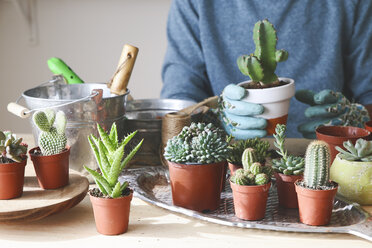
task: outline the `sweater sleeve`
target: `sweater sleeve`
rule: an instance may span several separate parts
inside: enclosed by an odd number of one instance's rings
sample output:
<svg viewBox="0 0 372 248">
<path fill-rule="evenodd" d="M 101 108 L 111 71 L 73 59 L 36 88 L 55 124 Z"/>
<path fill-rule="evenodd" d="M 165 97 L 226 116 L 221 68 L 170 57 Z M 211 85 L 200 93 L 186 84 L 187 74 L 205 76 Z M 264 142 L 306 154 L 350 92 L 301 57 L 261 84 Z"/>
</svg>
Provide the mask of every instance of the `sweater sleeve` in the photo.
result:
<svg viewBox="0 0 372 248">
<path fill-rule="evenodd" d="M 163 85 L 161 93 L 161 98 L 168 98 L 192 100 L 197 102 L 213 95 L 209 85 L 200 37 L 198 9 L 197 5 L 188 0 L 176 0 L 172 2 L 169 13 L 167 27 L 167 33 L 168 45 L 162 69 L 162 75 Z"/>
<path fill-rule="evenodd" d="M 346 86 L 346 90 L 350 92 L 355 101 L 362 104 L 372 104 L 372 13 L 372 1 L 368 0 L 362 0 L 357 3 L 354 15 L 354 24 L 351 37 L 350 38 L 345 59 L 346 63 L 346 76 L 345 80 Z"/>
</svg>

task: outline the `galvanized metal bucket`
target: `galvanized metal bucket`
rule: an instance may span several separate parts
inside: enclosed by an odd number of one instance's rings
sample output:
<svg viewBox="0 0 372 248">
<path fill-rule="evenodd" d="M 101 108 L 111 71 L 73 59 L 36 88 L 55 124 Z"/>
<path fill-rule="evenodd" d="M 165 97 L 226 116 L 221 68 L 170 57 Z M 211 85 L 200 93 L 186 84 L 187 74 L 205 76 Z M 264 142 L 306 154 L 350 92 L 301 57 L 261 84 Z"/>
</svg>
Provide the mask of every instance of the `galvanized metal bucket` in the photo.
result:
<svg viewBox="0 0 372 248">
<path fill-rule="evenodd" d="M 105 130 L 109 130 L 112 124 L 116 121 L 119 137 L 124 137 L 125 104 L 129 91 L 123 95 L 111 95 L 110 90 L 104 83 L 95 83 L 75 84 L 69 85 L 58 81 L 49 85 L 36 87 L 25 91 L 22 95 L 28 108 L 32 111 L 40 109 L 52 108 L 57 111 L 62 110 L 66 114 L 67 120 L 66 135 L 68 140 L 68 144 L 71 148 L 70 161 L 70 168 L 88 175 L 82 166 L 85 165 L 93 169 L 98 168 L 93 152 L 91 150 L 87 137 L 91 134 L 98 135 L 96 123 L 99 123 Z M 39 134 L 39 131 L 30 118 L 36 145 Z"/>
<path fill-rule="evenodd" d="M 161 165 L 161 157 L 160 159 L 161 145 L 162 117 L 168 113 L 180 110 L 195 104 L 193 101 L 170 99 L 143 99 L 139 100 L 128 101 L 126 107 L 126 115 L 127 119 L 125 122 L 125 131 L 129 133 L 138 130 L 138 132 L 135 137 L 128 145 L 133 146 L 138 143 L 143 138 L 144 142 L 134 158 L 130 163 L 130 167 L 147 166 L 154 166 Z"/>
</svg>

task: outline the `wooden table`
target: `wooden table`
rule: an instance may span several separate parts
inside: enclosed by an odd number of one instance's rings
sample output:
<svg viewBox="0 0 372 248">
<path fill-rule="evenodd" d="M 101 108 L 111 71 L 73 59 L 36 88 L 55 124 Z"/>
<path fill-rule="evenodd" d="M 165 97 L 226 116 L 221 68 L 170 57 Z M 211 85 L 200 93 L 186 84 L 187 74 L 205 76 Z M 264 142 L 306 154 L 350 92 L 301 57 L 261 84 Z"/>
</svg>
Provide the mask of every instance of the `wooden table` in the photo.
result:
<svg viewBox="0 0 372 248">
<path fill-rule="evenodd" d="M 80 204 L 65 212 L 50 216 L 34 222 L 26 223 L 0 224 L 0 247 L 55 247 L 98 247 L 116 245 L 123 247 L 222 247 L 287 247 L 302 247 L 359 247 L 372 247 L 372 243 L 352 235 L 344 234 L 326 234 L 296 233 L 269 231 L 237 228 L 214 224 L 171 212 L 148 204 L 141 200 L 133 198 L 128 232 L 118 236 L 103 236 L 96 232 L 92 208 L 87 196 Z M 303 152 L 307 142 L 299 139 L 290 139 L 287 147 L 296 147 L 296 153 Z M 34 144 L 32 136 L 28 135 L 17 135 L 23 137 L 31 148 Z M 27 173 L 33 173 L 33 167 L 30 161 L 27 166 Z M 372 214 L 372 206 L 363 208 Z"/>
</svg>

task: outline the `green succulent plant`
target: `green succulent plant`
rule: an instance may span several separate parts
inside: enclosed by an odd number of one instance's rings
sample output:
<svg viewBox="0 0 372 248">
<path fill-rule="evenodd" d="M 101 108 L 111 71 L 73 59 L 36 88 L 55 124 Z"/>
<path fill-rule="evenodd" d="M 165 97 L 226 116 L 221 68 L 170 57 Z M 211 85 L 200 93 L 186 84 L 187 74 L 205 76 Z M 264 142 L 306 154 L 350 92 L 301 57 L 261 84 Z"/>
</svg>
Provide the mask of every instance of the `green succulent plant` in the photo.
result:
<svg viewBox="0 0 372 248">
<path fill-rule="evenodd" d="M 356 142 L 354 147 L 353 143 L 350 140 L 343 142 L 343 145 L 346 150 L 346 151 L 341 148 L 337 146 L 336 145 L 336 150 L 340 152 L 338 156 L 343 159 L 350 161 L 356 161 L 371 162 L 372 160 L 372 141 L 368 141 L 360 138 Z"/>
<path fill-rule="evenodd" d="M 305 165 L 304 178 L 303 182 L 306 187 L 314 189 L 321 189 L 330 186 L 329 178 L 330 156 L 330 150 L 328 145 L 326 142 L 319 140 L 315 140 L 308 145 L 305 156 Z"/>
<path fill-rule="evenodd" d="M 47 109 L 43 111 L 37 111 L 33 116 L 33 121 L 35 125 L 39 128 L 41 132 L 39 135 L 38 142 L 41 152 L 44 156 L 58 154 L 63 151 L 66 147 L 67 139 L 65 133 L 67 120 L 65 115 L 63 111 L 58 111 L 57 114 L 51 109 Z"/>
<path fill-rule="evenodd" d="M 207 124 L 203 123 L 193 123 L 189 126 L 184 127 L 178 135 L 168 140 L 167 144 L 165 148 L 164 157 L 169 161 L 177 163 L 191 163 L 206 164 L 220 162 L 226 160 L 229 152 L 227 143 L 224 137 L 224 131 L 216 127 L 211 123 Z"/>
<path fill-rule="evenodd" d="M 27 149 L 27 145 L 24 143 L 22 143 L 22 138 L 16 138 L 16 136 L 9 131 L 3 131 L 5 132 L 0 131 L 0 163 L 5 163 L 20 162 L 26 158 Z"/>
<path fill-rule="evenodd" d="M 252 148 L 256 151 L 257 162 L 264 163 L 266 159 L 267 156 L 268 158 L 268 152 L 270 145 L 268 141 L 265 141 L 258 138 L 253 138 L 255 139 L 239 140 L 235 142 L 231 142 L 229 146 L 230 152 L 229 156 L 227 159 L 228 162 L 232 164 L 238 165 L 242 165 L 242 155 L 244 151 L 248 148 Z"/>
<path fill-rule="evenodd" d="M 267 184 L 270 180 L 272 175 L 272 171 L 271 166 L 267 165 L 268 166 L 263 166 L 258 162 L 254 161 L 256 156 L 255 150 L 251 148 L 247 148 L 242 154 L 243 168 L 236 170 L 234 175 L 229 179 L 234 183 L 240 185 L 260 185 Z"/>
<path fill-rule="evenodd" d="M 272 84 L 279 83 L 279 79 L 275 73 L 277 63 L 287 60 L 288 56 L 288 52 L 284 50 L 276 50 L 277 38 L 276 30 L 273 25 L 266 19 L 265 19 L 256 23 L 253 30 L 253 39 L 256 46 L 254 54 L 247 55 L 243 55 L 238 58 L 237 63 L 240 70 L 243 74 L 249 76 L 253 82 L 259 83 L 262 85 L 268 85 Z"/>
<path fill-rule="evenodd" d="M 103 195 L 113 198 L 117 198 L 121 196 L 124 191 L 128 186 L 128 182 L 120 183 L 118 179 L 121 172 L 126 166 L 140 148 L 144 140 L 142 140 L 133 148 L 129 154 L 124 158 L 124 149 L 126 145 L 135 135 L 137 131 L 134 132 L 125 137 L 120 143 L 119 141 L 115 122 L 112 126 L 109 135 L 97 122 L 97 128 L 99 133 L 100 139 L 91 134 L 88 138 L 89 142 L 99 166 L 100 173 L 85 166 L 84 167 L 93 177 L 100 190 Z"/>
<path fill-rule="evenodd" d="M 304 171 L 305 160 L 301 157 L 289 155 L 284 145 L 286 136 L 285 137 L 286 125 L 282 124 L 277 124 L 275 130 L 276 134 L 273 135 L 275 139 L 274 145 L 277 149 L 276 151 L 282 158 L 272 160 L 272 166 L 275 172 L 282 173 L 286 175 L 302 175 Z"/>
</svg>

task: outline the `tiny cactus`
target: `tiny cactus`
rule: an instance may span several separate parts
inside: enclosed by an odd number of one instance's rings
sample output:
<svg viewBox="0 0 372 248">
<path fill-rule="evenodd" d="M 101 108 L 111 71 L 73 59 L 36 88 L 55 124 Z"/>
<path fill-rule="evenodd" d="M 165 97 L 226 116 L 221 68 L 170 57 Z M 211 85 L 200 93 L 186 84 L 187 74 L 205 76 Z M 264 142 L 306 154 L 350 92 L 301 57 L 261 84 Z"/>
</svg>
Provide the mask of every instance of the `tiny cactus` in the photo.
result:
<svg viewBox="0 0 372 248">
<path fill-rule="evenodd" d="M 276 31 L 273 25 L 266 19 L 256 23 L 253 30 L 253 39 L 256 46 L 254 54 L 247 55 L 243 55 L 238 58 L 237 63 L 240 70 L 244 75 L 250 76 L 253 82 L 258 82 L 262 85 L 268 85 L 276 83 L 279 81 L 277 76 L 275 73 L 277 63 L 287 60 L 288 56 L 288 52 L 284 50 L 276 50 L 277 38 Z"/>
<path fill-rule="evenodd" d="M 255 184 L 258 185 L 263 185 L 268 183 L 269 181 L 269 177 L 264 173 L 260 173 L 256 175 L 255 178 Z"/>
<path fill-rule="evenodd" d="M 311 142 L 307 148 L 305 157 L 305 161 L 304 182 L 305 186 L 311 188 L 316 189 L 328 186 L 329 184 L 329 178 L 330 156 L 330 149 L 327 143 L 323 141 L 318 140 Z"/>
<path fill-rule="evenodd" d="M 57 154 L 62 152 L 66 147 L 67 139 L 65 133 L 67 119 L 63 111 L 58 111 L 56 115 L 53 110 L 48 109 L 43 111 L 38 111 L 33 115 L 33 119 L 34 123 L 41 131 L 39 135 L 38 141 L 41 152 L 44 156 Z"/>
<path fill-rule="evenodd" d="M 243 167 L 245 170 L 249 170 L 253 163 L 258 162 L 257 156 L 255 151 L 256 150 L 252 148 L 248 148 L 246 149 L 245 149 L 242 155 L 242 163 Z"/>
<path fill-rule="evenodd" d="M 287 175 L 302 175 L 304 171 L 304 167 L 305 163 L 304 158 L 290 155 L 289 156 L 287 151 L 285 148 L 284 144 L 286 136 L 285 137 L 286 126 L 283 124 L 277 124 L 277 125 L 275 129 L 276 134 L 273 135 L 275 139 L 274 143 L 275 147 L 279 150 L 275 151 L 282 157 L 279 159 L 273 159 L 272 162 L 273 169 L 277 172 L 280 173 Z"/>
<path fill-rule="evenodd" d="M 250 168 L 251 173 L 255 175 L 255 176 L 261 173 L 262 171 L 262 167 L 264 166 L 261 166 L 261 164 L 257 162 L 256 162 L 252 164 Z"/>
<path fill-rule="evenodd" d="M 343 159 L 350 161 L 356 161 L 371 162 L 372 160 L 372 141 L 367 141 L 361 138 L 356 141 L 355 146 L 354 146 L 350 140 L 344 142 L 343 145 L 345 147 L 346 151 L 341 148 L 337 146 L 336 150 L 340 152 L 338 156 Z"/>
<path fill-rule="evenodd" d="M 15 135 L 8 131 L 4 132 L 0 131 L 0 163 L 5 163 L 20 162 L 24 159 L 26 158 L 27 146 L 26 144 L 22 143 L 22 138 L 16 138 Z"/>
<path fill-rule="evenodd" d="M 229 179 L 234 183 L 240 185 L 260 185 L 267 184 L 270 180 L 272 174 L 272 170 L 271 166 L 263 166 L 258 162 L 250 163 L 255 159 L 251 159 L 255 156 L 255 150 L 251 148 L 247 148 L 242 155 L 243 167 L 244 168 L 236 170 L 234 175 Z"/>
</svg>

